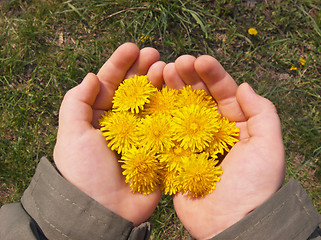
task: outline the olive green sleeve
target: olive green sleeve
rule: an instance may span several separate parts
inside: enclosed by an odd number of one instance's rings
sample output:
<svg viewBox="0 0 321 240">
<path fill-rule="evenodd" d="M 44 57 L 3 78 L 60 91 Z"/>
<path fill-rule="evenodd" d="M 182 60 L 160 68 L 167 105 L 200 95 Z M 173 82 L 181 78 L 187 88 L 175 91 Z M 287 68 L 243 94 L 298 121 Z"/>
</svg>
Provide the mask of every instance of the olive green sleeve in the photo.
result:
<svg viewBox="0 0 321 240">
<path fill-rule="evenodd" d="M 105 239 L 133 240 L 139 239 L 144 240 L 149 238 L 151 228 L 148 222 L 144 223 L 135 228 L 132 223 L 107 209 L 78 189 L 61 176 L 50 163 L 47 159 L 42 158 L 30 185 L 24 193 L 20 204 L 13 204 L 5 205 L 1 208 L 0 215 L 0 239 L 80 239 Z M 10 219 L 10 223 L 2 224 L 6 219 Z"/>
<path fill-rule="evenodd" d="M 262 239 L 266 240 L 270 239 L 295 240 L 312 239 L 317 240 L 321 240 L 321 234 L 319 226 L 321 222 L 321 216 L 315 208 L 305 191 L 299 183 L 292 179 L 268 200 L 241 220 L 232 226 L 211 239 L 212 240 L 223 240 L 228 239 L 235 240 Z"/>
<path fill-rule="evenodd" d="M 3 205 L 0 210 L 0 239 L 7 240 L 14 240 L 18 239 L 21 240 L 46 239 L 39 230 L 37 225 L 32 219 L 25 211 L 20 203 L 13 203 L 11 204 Z"/>
</svg>

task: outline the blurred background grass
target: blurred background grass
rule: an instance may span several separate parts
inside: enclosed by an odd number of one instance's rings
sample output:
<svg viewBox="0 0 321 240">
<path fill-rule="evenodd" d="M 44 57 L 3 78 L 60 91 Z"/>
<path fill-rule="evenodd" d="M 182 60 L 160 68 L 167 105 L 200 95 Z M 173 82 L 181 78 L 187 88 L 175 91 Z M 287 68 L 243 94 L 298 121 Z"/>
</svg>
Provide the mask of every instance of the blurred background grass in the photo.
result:
<svg viewBox="0 0 321 240">
<path fill-rule="evenodd" d="M 87 72 L 97 72 L 99 68 L 119 45 L 127 41 L 136 42 L 140 47 L 151 46 L 159 50 L 165 62 L 174 61 L 179 55 L 186 54 L 194 55 L 209 54 L 217 58 L 238 83 L 249 82 L 257 92 L 271 100 L 277 107 L 282 123 L 287 163 L 287 180 L 294 176 L 304 187 L 321 213 L 321 129 L 321 116 L 320 112 L 321 98 L 321 4 L 319 0 L 276 0 L 268 1 L 250 0 L 184 1 L 174 0 L 134 1 L 114 0 L 79 1 L 27 0 L 0 0 L 0 90 L 1 96 L 0 149 L 0 205 L 18 200 L 30 181 L 39 160 L 43 155 L 51 158 L 57 130 L 58 112 L 61 101 L 66 91 L 80 82 Z M 164 195 L 152 218 L 154 228 L 152 239 L 188 239 L 188 235 L 177 218 L 170 197 Z M 248 34 L 248 28 L 257 28 L 257 35 Z"/>
</svg>

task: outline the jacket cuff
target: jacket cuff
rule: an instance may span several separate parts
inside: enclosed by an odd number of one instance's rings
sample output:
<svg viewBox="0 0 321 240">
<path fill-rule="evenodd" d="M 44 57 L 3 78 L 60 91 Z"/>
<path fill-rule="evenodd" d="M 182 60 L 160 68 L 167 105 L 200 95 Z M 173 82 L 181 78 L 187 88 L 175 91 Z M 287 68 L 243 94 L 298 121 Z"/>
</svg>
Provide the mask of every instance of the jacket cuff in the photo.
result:
<svg viewBox="0 0 321 240">
<path fill-rule="evenodd" d="M 250 213 L 244 218 L 232 226 L 211 239 L 212 240 L 235 239 L 239 240 L 246 239 L 289 239 L 293 240 L 298 239 L 307 239 L 311 235 L 321 222 L 321 216 L 315 208 L 305 191 L 299 183 L 293 179 L 292 179 L 268 200 L 259 207 Z"/>
<path fill-rule="evenodd" d="M 151 229 L 150 222 L 145 222 L 137 227 L 133 227 L 133 223 L 125 219 L 106 208 L 74 186 L 61 176 L 46 158 L 42 158 L 36 170 L 36 172 L 27 190 L 25 191 L 21 200 L 23 207 L 39 226 L 44 235 L 49 239 L 142 239 L 148 239 Z"/>
</svg>

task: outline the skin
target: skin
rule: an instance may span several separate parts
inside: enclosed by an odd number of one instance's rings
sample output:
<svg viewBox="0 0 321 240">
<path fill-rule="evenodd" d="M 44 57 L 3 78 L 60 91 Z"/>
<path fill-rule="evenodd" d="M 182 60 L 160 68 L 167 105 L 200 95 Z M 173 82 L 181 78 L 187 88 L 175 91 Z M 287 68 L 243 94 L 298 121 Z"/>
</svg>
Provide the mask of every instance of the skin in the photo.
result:
<svg viewBox="0 0 321 240">
<path fill-rule="evenodd" d="M 147 195 L 131 193 L 129 185 L 125 183 L 125 180 L 118 162 L 118 158 L 115 153 L 108 148 L 106 142 L 99 129 L 97 120 L 104 111 L 110 109 L 113 95 L 115 91 L 123 79 L 130 76 L 146 74 L 154 86 L 161 87 L 163 84 L 163 71 L 165 63 L 159 61 L 159 54 L 154 48 L 145 48 L 140 51 L 135 44 L 129 43 L 125 43 L 119 47 L 102 67 L 97 75 L 90 73 L 85 77 L 81 84 L 68 91 L 62 102 L 59 115 L 59 127 L 56 145 L 54 151 L 54 160 L 57 167 L 63 176 L 71 183 L 104 206 L 112 211 L 137 225 L 147 220 L 151 215 L 158 203 L 161 194 L 159 190 Z"/>
<path fill-rule="evenodd" d="M 197 58 L 187 55 L 179 57 L 174 63 L 168 64 L 164 70 L 164 80 L 168 87 L 179 89 L 189 83 L 194 88 L 200 88 L 206 90 L 217 102 L 220 111 L 222 115 L 237 123 L 240 133 L 239 141 L 226 156 L 221 165 L 223 174 L 214 191 L 202 198 L 191 198 L 178 193 L 173 199 L 176 212 L 184 226 L 195 239 L 208 239 L 223 231 L 244 217 L 272 196 L 280 187 L 284 181 L 285 165 L 284 151 L 280 121 L 274 106 L 270 101 L 256 94 L 248 84 L 243 82 L 239 87 L 214 57 L 204 55 Z"/>
<path fill-rule="evenodd" d="M 78 188 L 107 208 L 132 222 L 136 226 L 148 219 L 156 207 L 161 195 L 160 191 L 156 191 L 148 195 L 133 194 L 121 173 L 121 169 L 117 161 L 118 157 L 107 147 L 106 142 L 99 129 L 98 120 L 104 111 L 110 109 L 113 95 L 122 80 L 130 76 L 146 74 L 153 85 L 159 88 L 165 83 L 171 88 L 180 89 L 189 83 L 194 88 L 204 89 L 216 100 L 221 114 L 236 122 L 240 130 L 239 142 L 233 147 L 222 163 L 223 175 L 215 190 L 204 197 L 195 199 L 179 194 L 173 197 L 174 205 L 178 216 L 185 227 L 195 239 L 204 239 L 212 237 L 224 230 L 241 219 L 264 202 L 279 189 L 284 179 L 285 164 L 280 122 L 274 106 L 270 101 L 256 94 L 246 82 L 238 86 L 230 76 L 214 58 L 205 55 L 197 58 L 187 55 L 181 56 L 173 63 L 166 64 L 159 60 L 159 54 L 154 48 L 146 48 L 139 50 L 137 46 L 131 43 L 125 43 L 119 47 L 102 67 L 97 74 L 89 73 L 79 85 L 68 91 L 63 100 L 59 115 L 59 127 L 56 145 L 54 151 L 54 160 L 58 169 L 65 178 Z"/>
</svg>

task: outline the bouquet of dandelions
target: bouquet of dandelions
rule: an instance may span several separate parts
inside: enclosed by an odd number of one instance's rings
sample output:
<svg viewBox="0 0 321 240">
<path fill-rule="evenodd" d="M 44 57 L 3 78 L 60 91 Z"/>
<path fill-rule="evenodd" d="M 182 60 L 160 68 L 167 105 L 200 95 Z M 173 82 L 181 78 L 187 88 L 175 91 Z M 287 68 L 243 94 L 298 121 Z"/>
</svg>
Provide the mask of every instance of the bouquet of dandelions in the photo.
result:
<svg viewBox="0 0 321 240">
<path fill-rule="evenodd" d="M 221 116 L 217 110 L 216 103 L 212 97 L 208 96 L 204 90 L 194 90 L 189 85 L 180 90 L 169 89 L 165 86 L 160 91 L 150 83 L 146 76 L 140 76 L 136 76 L 124 80 L 115 92 L 112 109 L 106 112 L 99 121 L 102 133 L 108 142 L 108 147 L 120 154 L 120 166 L 124 169 L 123 173 L 126 177 L 126 182 L 130 184 L 132 192 L 148 194 L 160 187 L 163 193 L 171 195 L 181 192 L 193 197 L 203 196 L 213 191 L 222 174 L 222 168 L 218 165 L 217 154 L 224 154 L 238 141 L 239 129 L 235 127 L 235 122 L 231 122 L 226 118 Z"/>
</svg>

